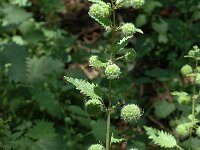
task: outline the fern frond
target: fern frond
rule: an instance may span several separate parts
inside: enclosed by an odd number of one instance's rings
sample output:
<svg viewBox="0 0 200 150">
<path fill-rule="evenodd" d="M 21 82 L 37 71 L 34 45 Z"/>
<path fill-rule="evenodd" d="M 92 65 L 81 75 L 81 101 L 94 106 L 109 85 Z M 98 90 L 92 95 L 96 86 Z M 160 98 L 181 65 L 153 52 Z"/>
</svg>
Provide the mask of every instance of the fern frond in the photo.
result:
<svg viewBox="0 0 200 150">
<path fill-rule="evenodd" d="M 156 129 L 150 128 L 152 127 L 145 127 L 147 126 L 144 127 L 147 132 L 148 137 L 149 135 L 149 140 L 150 138 L 153 142 L 153 143 L 158 145 L 163 148 L 172 148 L 177 147 L 177 143 L 175 137 L 172 135 L 168 133 L 161 130 L 162 131 L 160 131 Z"/>
<path fill-rule="evenodd" d="M 75 86 L 76 86 L 76 89 L 80 90 L 80 92 L 87 96 L 91 98 L 98 99 L 100 99 L 101 101 L 102 97 L 102 92 L 98 85 L 91 83 L 90 83 L 86 81 L 81 79 L 77 79 L 76 77 L 76 79 L 69 77 L 64 76 L 65 81 L 66 80 Z"/>
</svg>

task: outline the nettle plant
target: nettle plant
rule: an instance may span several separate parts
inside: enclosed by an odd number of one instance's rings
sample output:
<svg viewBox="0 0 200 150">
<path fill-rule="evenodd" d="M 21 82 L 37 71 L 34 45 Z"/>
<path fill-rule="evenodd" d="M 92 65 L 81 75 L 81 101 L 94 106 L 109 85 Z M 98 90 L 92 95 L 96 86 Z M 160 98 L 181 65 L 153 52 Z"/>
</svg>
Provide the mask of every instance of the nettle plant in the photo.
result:
<svg viewBox="0 0 200 150">
<path fill-rule="evenodd" d="M 112 143 L 121 142 L 123 139 L 116 139 L 111 136 L 110 126 L 111 126 L 110 120 L 113 110 L 119 108 L 112 104 L 112 88 L 111 86 L 114 79 L 119 79 L 121 74 L 121 68 L 117 65 L 117 61 L 122 61 L 122 59 L 128 62 L 134 60 L 136 56 L 136 52 L 131 48 L 126 48 L 129 41 L 133 36 L 135 32 L 143 33 L 141 29 L 136 28 L 133 23 L 123 23 L 117 24 L 116 19 L 116 10 L 124 7 L 126 8 L 128 7 L 139 8 L 144 5 L 144 0 L 111 0 L 111 3 L 107 3 L 103 1 L 99 0 L 88 0 L 94 4 L 92 4 L 89 10 L 89 14 L 91 18 L 92 18 L 102 25 L 110 35 L 110 39 L 111 43 L 105 51 L 106 59 L 100 56 L 92 55 L 89 59 L 89 66 L 94 68 L 103 69 L 105 76 L 108 80 L 108 94 L 103 92 L 99 85 L 80 79 L 68 77 L 65 76 L 64 79 L 70 83 L 76 86 L 76 90 L 77 89 L 86 96 L 85 108 L 90 116 L 95 117 L 103 112 L 107 114 L 107 119 L 106 142 L 106 150 L 110 149 Z M 126 104 L 121 110 L 121 117 L 124 121 L 128 122 L 132 122 L 136 121 L 140 118 L 142 113 L 140 108 L 135 104 Z M 89 150 L 105 150 L 104 146 L 101 144 L 94 144 L 89 147 Z"/>
<path fill-rule="evenodd" d="M 181 74 L 185 77 L 187 77 L 191 79 L 194 79 L 191 85 L 190 90 L 191 88 L 191 93 L 188 93 L 184 91 L 175 91 L 170 93 L 176 98 L 179 105 L 181 106 L 185 106 L 191 105 L 190 109 L 192 113 L 184 113 L 184 110 L 183 112 L 183 116 L 182 114 L 179 122 L 180 122 L 176 127 L 175 131 L 177 136 L 177 141 L 174 136 L 168 133 L 154 129 L 150 127 L 145 127 L 145 131 L 146 130 L 149 137 L 154 143 L 164 148 L 174 148 L 176 147 L 182 150 L 184 150 L 176 143 L 178 143 L 178 139 L 179 139 L 184 143 L 184 141 L 189 141 L 182 145 L 186 148 L 192 150 L 190 149 L 195 149 L 192 144 L 192 138 L 197 135 L 200 139 L 200 128 L 199 124 L 200 122 L 199 118 L 200 112 L 200 103 L 196 100 L 199 100 L 200 95 L 199 95 L 200 77 L 200 68 L 199 64 L 200 58 L 200 50 L 197 46 L 193 46 L 193 50 L 192 48 L 185 57 L 190 58 L 191 62 L 192 63 L 184 65 L 181 69 Z"/>
</svg>

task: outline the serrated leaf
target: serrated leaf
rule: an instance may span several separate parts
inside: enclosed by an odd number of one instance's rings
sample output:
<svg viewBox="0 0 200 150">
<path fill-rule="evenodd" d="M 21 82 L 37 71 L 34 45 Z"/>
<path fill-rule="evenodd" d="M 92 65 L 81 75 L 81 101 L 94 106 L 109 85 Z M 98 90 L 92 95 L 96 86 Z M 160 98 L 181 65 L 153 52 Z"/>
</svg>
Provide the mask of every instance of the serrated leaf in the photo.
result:
<svg viewBox="0 0 200 150">
<path fill-rule="evenodd" d="M 3 16 L 4 14 L 3 23 L 2 22 L 3 26 L 10 25 L 17 25 L 22 22 L 26 20 L 32 16 L 32 14 L 28 12 L 27 12 L 23 9 L 15 5 L 5 4 L 4 3 L 2 10 Z"/>
<path fill-rule="evenodd" d="M 55 138 L 46 139 L 42 139 L 38 141 L 37 140 L 37 144 L 40 148 L 41 147 L 42 150 L 67 150 L 68 148 L 67 149 L 66 144 L 67 142 L 63 139 L 59 137 L 53 137 Z"/>
<path fill-rule="evenodd" d="M 54 77 L 63 71 L 63 63 L 59 60 L 54 59 L 48 56 L 44 56 L 39 58 L 38 57 L 28 58 L 26 63 L 27 69 L 27 76 L 28 82 L 36 84 L 36 83 L 40 83 L 45 81 L 49 78 L 46 77 Z"/>
<path fill-rule="evenodd" d="M 117 44 L 115 48 L 115 52 L 119 52 L 119 51 L 123 50 L 128 43 L 129 41 L 133 36 L 131 35 L 132 36 L 123 37 Z"/>
<path fill-rule="evenodd" d="M 80 92 L 87 96 L 91 98 L 98 99 L 102 99 L 102 92 L 98 85 L 91 83 L 90 83 L 86 81 L 81 79 L 77 79 L 76 77 L 76 79 L 69 77 L 64 76 L 64 79 L 69 82 L 75 86 L 76 86 L 76 89 L 80 90 Z"/>
<path fill-rule="evenodd" d="M 150 138 L 153 142 L 153 143 L 158 145 L 163 148 L 173 148 L 177 146 L 177 144 L 176 140 L 174 136 L 168 133 L 161 130 L 162 131 L 160 131 L 156 129 L 150 128 L 152 127 L 145 127 L 147 126 L 144 127 L 146 131 L 148 136 L 149 136 L 149 140 Z"/>
<path fill-rule="evenodd" d="M 175 105 L 172 103 L 170 103 L 164 100 L 165 101 L 159 101 L 154 104 L 155 111 L 154 112 L 155 116 L 158 118 L 165 118 L 172 113 L 175 109 Z"/>
<path fill-rule="evenodd" d="M 56 136 L 55 130 L 53 126 L 53 123 L 48 122 L 44 121 L 39 121 L 35 123 L 37 124 L 33 127 L 34 128 L 29 129 L 27 135 L 32 138 L 37 139 L 39 139 L 52 138 Z"/>
<path fill-rule="evenodd" d="M 87 115 L 86 111 L 79 107 L 75 105 L 71 105 L 66 108 L 70 111 L 70 112 L 78 115 L 79 116 L 83 116 L 88 117 L 88 113 Z"/>
<path fill-rule="evenodd" d="M 9 44 L 7 44 L 3 46 L 3 50 L 4 51 L 0 52 L 0 64 L 4 64 L 9 63 L 11 64 L 11 66 L 8 71 L 8 78 L 13 81 L 17 82 L 18 81 L 24 81 L 26 77 L 25 75 L 26 73 L 26 69 L 25 64 L 27 53 L 24 47 L 22 47 L 13 43 Z"/>
<path fill-rule="evenodd" d="M 89 16 L 95 20 L 107 30 L 110 30 L 112 24 L 110 20 L 111 19 L 100 17 L 101 16 L 96 17 L 98 16 L 94 16 L 90 13 L 87 14 L 91 15 Z"/>
<path fill-rule="evenodd" d="M 41 89 L 38 89 L 34 88 L 36 89 L 31 89 L 31 92 L 33 96 L 36 100 L 40 106 L 42 110 L 43 109 L 48 111 L 47 112 L 53 116 L 60 118 L 62 114 L 60 108 L 59 104 L 54 95 L 50 91 L 46 91 Z"/>
</svg>

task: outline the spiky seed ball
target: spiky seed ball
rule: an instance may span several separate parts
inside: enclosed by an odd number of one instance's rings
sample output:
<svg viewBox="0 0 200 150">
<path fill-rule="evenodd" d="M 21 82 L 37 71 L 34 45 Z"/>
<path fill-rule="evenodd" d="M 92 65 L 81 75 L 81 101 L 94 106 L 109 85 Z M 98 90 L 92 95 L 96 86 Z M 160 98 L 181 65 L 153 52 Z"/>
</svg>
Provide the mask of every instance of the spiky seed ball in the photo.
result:
<svg viewBox="0 0 200 150">
<path fill-rule="evenodd" d="M 90 146 L 88 150 L 105 150 L 105 148 L 100 144 L 94 144 Z"/>
<path fill-rule="evenodd" d="M 87 111 L 89 115 L 93 116 L 97 116 L 98 115 L 102 112 L 103 108 L 103 105 L 101 101 L 97 99 L 90 99 L 92 100 L 88 100 L 85 104 L 86 111 Z"/>
<path fill-rule="evenodd" d="M 181 68 L 181 73 L 185 76 L 186 76 L 192 73 L 193 71 L 192 67 L 189 65 L 187 64 Z"/>
<path fill-rule="evenodd" d="M 134 24 L 130 23 L 126 23 L 124 24 L 123 24 L 120 28 L 123 34 L 126 35 L 134 35 L 132 34 L 136 33 L 136 29 Z"/>
<path fill-rule="evenodd" d="M 108 65 L 105 70 L 105 74 L 108 79 L 113 79 L 118 78 L 121 72 L 120 73 L 120 68 L 115 64 L 110 64 L 112 65 Z"/>
<path fill-rule="evenodd" d="M 121 109 L 121 117 L 124 121 L 129 122 L 137 121 L 141 116 L 141 111 L 139 107 L 137 105 L 133 104 L 129 104 L 125 106 Z"/>
<path fill-rule="evenodd" d="M 200 137 L 200 127 L 199 125 L 196 131 L 197 136 Z"/>
<path fill-rule="evenodd" d="M 101 17 L 105 18 L 109 17 L 111 13 L 110 14 L 111 10 L 110 5 L 103 5 L 103 6 L 99 4 L 95 4 L 91 5 L 91 6 L 89 10 L 89 14 L 94 17 Z"/>
<path fill-rule="evenodd" d="M 135 50 L 131 49 L 127 49 L 129 50 L 125 53 L 125 60 L 128 62 L 132 61 L 136 58 L 136 54 Z"/>
<path fill-rule="evenodd" d="M 190 134 L 190 129 L 188 125 L 189 124 L 181 124 L 176 127 L 176 131 L 179 136 L 186 137 Z"/>
</svg>

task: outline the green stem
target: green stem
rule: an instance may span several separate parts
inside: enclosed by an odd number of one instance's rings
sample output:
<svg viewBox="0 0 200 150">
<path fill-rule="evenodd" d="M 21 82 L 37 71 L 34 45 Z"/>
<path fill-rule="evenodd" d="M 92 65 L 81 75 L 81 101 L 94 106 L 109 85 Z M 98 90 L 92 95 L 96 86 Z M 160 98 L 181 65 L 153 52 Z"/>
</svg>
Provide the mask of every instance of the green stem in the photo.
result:
<svg viewBox="0 0 200 150">
<path fill-rule="evenodd" d="M 109 103 L 107 111 L 107 124 L 106 139 L 106 150 L 110 150 L 110 123 L 111 125 L 110 121 L 110 118 L 112 109 L 111 96 L 111 80 L 109 80 Z M 112 21 L 112 41 L 110 53 L 110 60 L 112 63 L 113 57 L 113 53 L 115 40 L 116 24 L 115 6 L 115 4 L 114 0 L 111 0 L 112 8 L 112 18 L 113 16 Z"/>
<path fill-rule="evenodd" d="M 112 109 L 111 106 L 112 108 L 111 103 L 111 80 L 109 80 L 109 105 L 107 111 L 107 124 L 106 139 L 106 150 L 109 150 L 110 148 L 110 118 Z"/>
<path fill-rule="evenodd" d="M 195 99 L 196 91 L 196 85 L 194 82 L 192 97 L 192 122 L 194 122 L 195 116 L 195 101 L 196 97 Z M 190 145 L 189 150 L 191 150 L 191 141 L 193 128 L 194 127 L 190 128 L 190 138 L 189 136 L 190 141 Z M 198 60 L 196 60 L 195 63 L 195 72 L 198 65 Z"/>
</svg>

